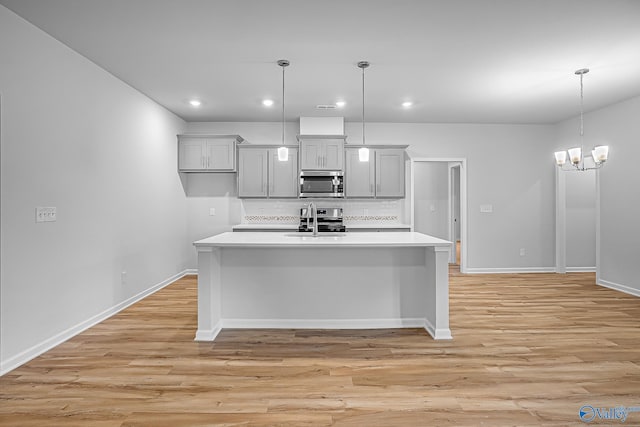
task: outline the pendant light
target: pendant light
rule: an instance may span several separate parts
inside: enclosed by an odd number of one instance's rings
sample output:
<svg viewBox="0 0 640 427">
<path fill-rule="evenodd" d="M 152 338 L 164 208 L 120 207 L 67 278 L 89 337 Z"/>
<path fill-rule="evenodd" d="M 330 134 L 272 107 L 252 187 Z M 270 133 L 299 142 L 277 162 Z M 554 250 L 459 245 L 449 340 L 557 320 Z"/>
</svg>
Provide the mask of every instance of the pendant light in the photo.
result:
<svg viewBox="0 0 640 427">
<path fill-rule="evenodd" d="M 362 71 L 362 141 L 363 147 L 358 150 L 359 156 L 359 160 L 362 162 L 369 162 L 369 149 L 365 146 L 365 69 L 370 66 L 369 62 L 365 61 L 360 61 L 357 65 Z"/>
<path fill-rule="evenodd" d="M 583 99 L 583 76 L 589 72 L 588 67 L 575 71 L 575 74 L 580 76 L 580 140 L 581 146 L 572 148 L 565 151 L 559 151 L 554 153 L 556 164 L 563 170 L 569 170 L 586 171 L 600 168 L 608 158 L 609 146 L 596 146 L 590 153 L 594 163 L 594 167 L 586 167 L 584 160 L 584 142 Z M 567 162 L 567 153 L 568 159 L 573 168 L 565 169 L 563 167 Z"/>
<path fill-rule="evenodd" d="M 290 65 L 290 61 L 282 59 L 284 60 L 278 60 L 277 63 L 282 69 L 282 146 L 278 148 L 277 152 L 279 161 L 288 161 L 289 155 L 288 149 L 285 145 L 285 68 Z"/>
</svg>

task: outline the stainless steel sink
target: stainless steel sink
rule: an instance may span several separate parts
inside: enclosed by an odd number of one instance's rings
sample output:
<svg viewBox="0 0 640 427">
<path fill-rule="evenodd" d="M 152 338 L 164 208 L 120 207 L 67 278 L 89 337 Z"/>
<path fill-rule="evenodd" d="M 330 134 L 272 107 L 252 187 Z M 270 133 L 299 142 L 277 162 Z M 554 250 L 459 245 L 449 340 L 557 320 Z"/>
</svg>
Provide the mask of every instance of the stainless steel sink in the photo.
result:
<svg viewBox="0 0 640 427">
<path fill-rule="evenodd" d="M 323 238 L 329 238 L 344 237 L 348 233 L 342 232 L 318 232 L 317 236 L 313 236 L 313 233 L 307 232 L 299 232 L 295 233 L 285 234 L 285 237 L 307 238 L 311 239 Z"/>
</svg>

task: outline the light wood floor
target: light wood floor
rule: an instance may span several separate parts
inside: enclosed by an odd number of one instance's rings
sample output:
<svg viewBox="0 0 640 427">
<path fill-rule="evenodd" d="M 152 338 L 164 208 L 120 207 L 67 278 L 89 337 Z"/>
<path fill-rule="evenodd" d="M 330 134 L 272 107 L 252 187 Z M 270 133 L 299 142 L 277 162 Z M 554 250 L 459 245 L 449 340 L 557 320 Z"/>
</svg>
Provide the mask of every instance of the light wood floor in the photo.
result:
<svg viewBox="0 0 640 427">
<path fill-rule="evenodd" d="M 194 343 L 196 324 L 196 276 L 184 278 L 106 321 L 0 378 L 0 426 L 273 426 L 329 425 L 344 426 L 584 425 L 577 416 L 580 406 L 640 406 L 640 299 L 594 285 L 594 274 L 463 275 L 451 270 L 451 325 L 454 341 L 434 341 L 421 329 L 349 331 L 287 330 L 223 330 L 215 343 Z M 640 413 L 631 413 L 624 425 L 640 425 Z"/>
</svg>

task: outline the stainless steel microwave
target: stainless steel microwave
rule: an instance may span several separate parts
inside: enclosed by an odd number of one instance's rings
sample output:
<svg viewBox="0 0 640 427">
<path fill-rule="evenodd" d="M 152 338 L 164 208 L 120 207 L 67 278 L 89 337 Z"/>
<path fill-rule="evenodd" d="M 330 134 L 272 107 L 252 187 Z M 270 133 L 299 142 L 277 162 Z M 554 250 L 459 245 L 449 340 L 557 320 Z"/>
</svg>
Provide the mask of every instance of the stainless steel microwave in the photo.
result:
<svg viewBox="0 0 640 427">
<path fill-rule="evenodd" d="M 300 198 L 344 198 L 344 176 L 342 171 L 300 171 Z"/>
</svg>

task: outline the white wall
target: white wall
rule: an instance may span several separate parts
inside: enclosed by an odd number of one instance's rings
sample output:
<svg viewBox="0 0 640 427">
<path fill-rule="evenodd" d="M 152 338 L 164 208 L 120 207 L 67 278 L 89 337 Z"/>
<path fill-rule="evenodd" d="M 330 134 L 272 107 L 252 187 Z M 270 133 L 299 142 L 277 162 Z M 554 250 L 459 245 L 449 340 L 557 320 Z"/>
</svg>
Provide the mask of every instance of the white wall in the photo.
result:
<svg viewBox="0 0 640 427">
<path fill-rule="evenodd" d="M 449 189 L 448 178 L 449 170 L 447 162 L 417 162 L 413 165 L 414 169 L 414 223 L 415 231 L 431 235 L 444 239 L 449 239 L 448 213 L 449 215 Z"/>
<path fill-rule="evenodd" d="M 467 267 L 470 272 L 493 271 L 553 271 L 555 264 L 555 196 L 553 150 L 556 144 L 554 126 L 536 125 L 406 124 L 402 123 L 366 123 L 367 144 L 409 144 L 408 153 L 414 157 L 445 157 L 468 158 L 468 218 L 469 234 Z M 280 143 L 281 137 L 281 123 L 257 123 L 227 122 L 223 123 L 189 123 L 186 131 L 239 134 L 250 142 L 256 144 Z M 188 197 L 190 220 L 207 212 L 209 204 L 226 206 L 234 203 L 225 199 L 233 196 L 220 193 L 209 197 Z M 212 217 L 207 219 L 199 218 L 196 222 L 207 222 L 206 229 L 191 230 L 191 236 L 206 236 L 210 230 L 232 228 L 226 217 Z M 361 143 L 361 123 L 344 123 L 348 143 Z M 286 142 L 295 143 L 299 124 L 287 123 Z M 479 212 L 480 204 L 493 204 L 494 213 L 488 214 Z M 204 178 L 212 185 L 219 179 L 214 176 Z M 526 256 L 520 256 L 520 248 L 525 248 Z"/>
<path fill-rule="evenodd" d="M 409 153 L 414 157 L 446 158 L 444 157 L 467 158 L 468 230 L 468 250 L 467 267 L 469 272 L 496 271 L 531 271 L 552 270 L 555 264 L 554 227 L 555 188 L 554 183 L 554 165 L 548 158 L 555 137 L 552 126 L 530 125 L 416 124 L 394 124 L 372 123 L 367 125 L 367 142 L 372 143 L 390 143 L 409 144 Z M 356 123 L 347 127 L 347 133 L 357 141 L 360 134 Z M 494 213 L 479 213 L 480 204 L 492 204 Z M 526 256 L 520 256 L 520 248 L 525 248 Z"/>
<path fill-rule="evenodd" d="M 583 172 L 569 172 L 565 174 L 565 182 L 566 198 L 565 203 L 566 211 L 566 250 L 566 266 L 569 271 L 595 271 L 596 263 L 596 172 L 592 170 Z"/>
<path fill-rule="evenodd" d="M 0 5 L 1 183 L 1 272 L 0 359 L 2 371 L 6 371 L 89 325 L 92 320 L 183 271 L 190 248 L 186 235 L 185 195 L 177 171 L 177 148 L 175 135 L 183 129 L 184 122 L 94 64 L 4 8 Z M 57 222 L 35 223 L 36 206 L 57 206 Z M 126 271 L 126 283 L 121 283 L 121 271 Z"/>
<path fill-rule="evenodd" d="M 640 151 L 640 97 L 636 97 L 587 114 L 584 118 L 585 138 L 585 150 L 600 144 L 608 144 L 610 148 L 610 159 L 600 171 L 600 248 L 599 283 L 640 296 L 640 277 L 638 273 L 638 262 L 640 255 L 640 191 L 637 167 Z M 579 125 L 577 117 L 557 125 L 557 148 L 567 147 L 575 144 L 577 131 Z"/>
</svg>

